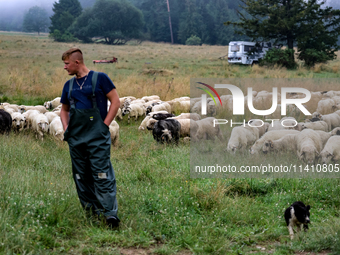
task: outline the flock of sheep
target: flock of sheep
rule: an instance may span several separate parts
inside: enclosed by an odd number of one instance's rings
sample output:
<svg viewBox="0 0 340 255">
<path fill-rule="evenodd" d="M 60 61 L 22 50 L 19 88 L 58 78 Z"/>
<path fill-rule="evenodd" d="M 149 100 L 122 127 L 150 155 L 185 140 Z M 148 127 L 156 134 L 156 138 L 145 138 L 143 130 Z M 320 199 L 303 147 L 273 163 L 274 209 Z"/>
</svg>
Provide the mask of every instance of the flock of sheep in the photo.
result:
<svg viewBox="0 0 340 255">
<path fill-rule="evenodd" d="M 232 129 L 230 137 L 228 141 L 226 151 L 233 153 L 249 149 L 250 153 L 253 154 L 289 151 L 295 151 L 299 159 L 309 164 L 313 164 L 317 162 L 321 159 L 323 163 L 328 163 L 332 161 L 340 160 L 340 91 L 326 91 L 324 92 L 311 92 L 312 97 L 307 107 L 309 111 L 314 112 L 310 118 L 299 122 L 293 117 L 278 118 L 269 122 L 261 119 L 255 119 L 248 121 L 246 125 L 237 126 Z M 265 91 L 258 92 L 253 91 L 253 99 L 254 105 L 260 105 L 264 102 L 270 104 L 272 100 L 272 93 Z M 232 99 L 231 95 L 220 96 L 226 107 L 222 110 L 232 111 Z M 207 106 L 207 112 L 213 115 L 219 112 L 218 106 L 209 100 Z M 191 112 L 199 112 L 201 109 L 201 104 L 199 100 L 192 100 Z M 295 114 L 301 118 L 300 111 L 293 105 L 289 105 L 290 114 Z M 304 94 L 289 94 L 289 98 L 302 98 L 306 96 Z M 278 112 L 274 112 L 271 117 L 280 115 L 280 107 L 278 107 Z M 262 119 L 270 119 L 268 117 Z"/>
<path fill-rule="evenodd" d="M 327 92 L 312 92 L 312 98 L 307 110 L 314 112 L 310 119 L 306 119 L 302 122 L 298 122 L 294 117 L 286 117 L 269 123 L 260 119 L 253 119 L 245 125 L 237 126 L 233 128 L 225 150 L 232 153 L 248 149 L 251 154 L 266 153 L 285 150 L 296 151 L 298 157 L 306 163 L 315 163 L 320 157 L 326 163 L 340 159 L 340 91 L 329 91 Z M 127 115 L 129 124 L 132 117 L 136 122 L 139 118 L 143 118 L 138 129 L 139 131 L 152 130 L 154 139 L 159 142 L 178 142 L 179 138 L 186 140 L 197 141 L 209 139 L 215 139 L 224 140 L 220 127 L 215 122 L 215 116 L 219 110 L 217 105 L 208 100 L 208 117 L 202 119 L 200 114 L 201 106 L 200 98 L 179 97 L 167 102 L 163 101 L 156 95 L 137 98 L 130 96 L 120 98 L 120 107 L 116 117 L 110 125 L 110 129 L 113 146 L 117 145 L 119 137 L 119 121 Z M 5 112 L 10 113 L 12 120 L 11 129 L 18 132 L 29 129 L 35 132 L 37 139 L 43 140 L 44 135 L 48 133 L 62 141 L 64 133 L 60 118 L 60 97 L 51 101 L 45 102 L 44 106 L 28 106 L 5 103 L 0 104 L 0 113 Z M 253 97 L 254 107 L 262 102 L 270 102 L 272 98 L 272 93 L 265 91 L 257 92 L 253 91 Z M 232 112 L 232 95 L 225 95 L 220 97 Z M 293 115 L 299 111 L 292 104 L 289 108 Z M 289 98 L 299 98 L 305 95 L 291 94 Z M 175 116 L 175 112 L 181 115 Z"/>
</svg>

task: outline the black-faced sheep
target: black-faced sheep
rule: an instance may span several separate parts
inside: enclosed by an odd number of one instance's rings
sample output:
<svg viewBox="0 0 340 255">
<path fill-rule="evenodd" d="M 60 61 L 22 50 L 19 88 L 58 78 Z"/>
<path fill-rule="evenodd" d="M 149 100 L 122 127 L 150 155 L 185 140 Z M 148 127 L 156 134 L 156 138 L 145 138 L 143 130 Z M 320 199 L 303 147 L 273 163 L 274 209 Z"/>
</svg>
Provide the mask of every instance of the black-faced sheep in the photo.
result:
<svg viewBox="0 0 340 255">
<path fill-rule="evenodd" d="M 164 120 L 160 120 L 156 122 L 153 128 L 153 136 L 156 141 L 162 143 L 166 142 L 169 143 L 174 141 L 177 145 L 180 137 L 180 131 L 181 127 L 180 123 L 176 120 L 172 119 L 166 119 Z"/>
<path fill-rule="evenodd" d="M 10 130 L 11 130 L 12 122 L 12 118 L 10 114 L 4 110 L 2 109 L 0 109 L 0 134 L 4 134 L 5 133 L 9 134 Z"/>
</svg>

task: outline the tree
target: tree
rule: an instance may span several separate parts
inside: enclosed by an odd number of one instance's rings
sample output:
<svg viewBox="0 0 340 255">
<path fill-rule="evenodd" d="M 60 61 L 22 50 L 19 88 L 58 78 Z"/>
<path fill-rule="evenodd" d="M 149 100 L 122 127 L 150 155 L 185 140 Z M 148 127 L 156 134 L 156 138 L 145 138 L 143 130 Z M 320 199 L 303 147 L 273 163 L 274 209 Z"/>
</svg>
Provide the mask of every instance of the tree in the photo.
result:
<svg viewBox="0 0 340 255">
<path fill-rule="evenodd" d="M 76 37 L 84 41 L 91 41 L 91 37 L 97 37 L 108 44 L 124 44 L 131 39 L 141 39 L 142 35 L 141 30 L 143 26 L 143 16 L 140 10 L 139 10 L 130 3 L 123 0 L 97 0 L 93 8 L 85 10 L 83 14 L 79 16 L 79 17 L 69 30 Z"/>
<path fill-rule="evenodd" d="M 78 0 L 59 0 L 59 2 L 55 2 L 53 5 L 53 10 L 54 14 L 53 15 L 50 19 L 51 19 L 51 23 L 50 30 L 51 37 L 58 41 L 64 41 L 61 39 L 64 34 L 68 32 L 68 29 L 82 12 L 82 8 Z M 58 37 L 53 34 L 57 31 L 60 36 Z"/>
<path fill-rule="evenodd" d="M 333 59 L 333 50 L 337 49 L 336 40 L 340 32 L 340 10 L 335 10 L 330 7 L 324 6 L 326 0 L 241 0 L 242 4 L 242 8 L 246 13 L 238 11 L 240 22 L 225 22 L 226 26 L 232 24 L 238 28 L 237 32 L 248 36 L 254 40 L 258 40 L 262 41 L 273 40 L 277 43 L 282 42 L 290 49 L 297 45 L 301 52 L 299 58 L 305 60 L 305 57 L 309 55 L 312 49 L 322 49 L 323 53 L 323 61 Z M 292 50 L 289 58 L 294 62 L 294 54 Z M 314 64 L 315 60 L 308 64 Z"/>
<path fill-rule="evenodd" d="M 47 11 L 44 9 L 37 6 L 31 7 L 24 16 L 23 25 L 23 30 L 29 32 L 38 32 L 38 34 L 39 34 L 47 29 L 49 23 Z"/>
</svg>

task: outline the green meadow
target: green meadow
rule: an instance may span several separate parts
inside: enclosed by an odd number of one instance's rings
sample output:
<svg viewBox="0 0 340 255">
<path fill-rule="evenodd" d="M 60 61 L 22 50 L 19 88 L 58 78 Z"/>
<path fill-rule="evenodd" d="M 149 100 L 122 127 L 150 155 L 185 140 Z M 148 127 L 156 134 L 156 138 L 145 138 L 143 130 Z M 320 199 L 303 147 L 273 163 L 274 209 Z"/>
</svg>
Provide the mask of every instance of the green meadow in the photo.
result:
<svg viewBox="0 0 340 255">
<path fill-rule="evenodd" d="M 157 144 L 150 133 L 137 131 L 141 120 L 128 124 L 125 119 L 118 122 L 120 126 L 120 136 L 119 145 L 111 149 L 111 158 L 117 181 L 117 195 L 121 224 L 118 230 L 109 230 L 102 222 L 86 217 L 80 205 L 72 177 L 70 157 L 67 142 L 58 142 L 48 135 L 43 141 L 36 140 L 34 134 L 28 131 L 0 136 L 0 254 L 277 254 L 340 254 L 340 180 L 335 178 L 316 179 L 312 178 L 244 178 L 194 179 L 190 177 L 190 144 L 181 139 L 178 146 Z M 190 78 L 338 78 L 340 74 L 340 61 L 336 60 L 307 69 L 300 62 L 297 70 L 289 70 L 279 67 L 268 68 L 257 66 L 230 66 L 224 57 L 227 53 L 227 46 L 191 46 L 144 42 L 140 44 L 132 42 L 123 46 L 111 46 L 98 44 L 56 43 L 45 36 L 1 32 L 0 37 L 0 102 L 30 105 L 42 104 L 60 95 L 64 84 L 69 78 L 63 68 L 62 53 L 72 46 L 83 49 L 86 64 L 90 69 L 107 73 L 113 81 L 120 96 L 134 96 L 159 95 L 163 101 L 182 96 L 190 96 Z M 311 206 L 311 224 L 308 232 L 296 234 L 294 240 L 290 240 L 284 217 L 284 210 L 297 199 Z M 296 155 L 288 153 L 267 156 L 266 162 L 274 162 L 278 156 L 284 162 L 294 162 Z M 113 57 L 118 57 L 118 64 L 93 64 L 92 60 Z M 248 154 L 235 153 L 234 160 L 241 162 L 250 158 Z M 224 140 L 218 142 L 221 148 L 226 147 L 230 130 L 226 130 Z"/>
</svg>

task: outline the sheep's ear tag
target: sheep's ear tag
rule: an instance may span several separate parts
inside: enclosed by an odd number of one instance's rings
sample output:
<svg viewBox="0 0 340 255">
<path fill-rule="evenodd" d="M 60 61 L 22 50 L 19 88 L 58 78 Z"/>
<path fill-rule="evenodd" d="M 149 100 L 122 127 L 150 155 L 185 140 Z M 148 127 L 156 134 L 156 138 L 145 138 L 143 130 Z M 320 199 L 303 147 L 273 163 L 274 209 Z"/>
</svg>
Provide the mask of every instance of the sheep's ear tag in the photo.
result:
<svg viewBox="0 0 340 255">
<path fill-rule="evenodd" d="M 93 121 L 93 116 L 90 116 L 90 121 Z"/>
</svg>

